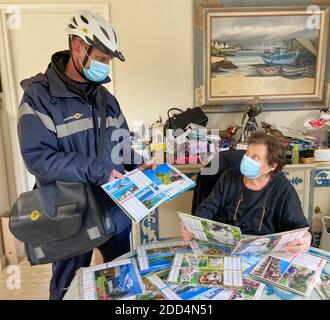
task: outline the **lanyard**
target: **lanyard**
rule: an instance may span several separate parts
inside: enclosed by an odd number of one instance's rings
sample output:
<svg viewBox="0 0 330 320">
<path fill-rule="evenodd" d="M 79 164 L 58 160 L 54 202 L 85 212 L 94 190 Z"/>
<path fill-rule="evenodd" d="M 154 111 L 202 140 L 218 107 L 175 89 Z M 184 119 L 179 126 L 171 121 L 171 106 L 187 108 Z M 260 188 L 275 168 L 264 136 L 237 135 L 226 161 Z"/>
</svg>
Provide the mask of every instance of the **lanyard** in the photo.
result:
<svg viewBox="0 0 330 320">
<path fill-rule="evenodd" d="M 261 230 L 265 216 L 266 210 L 266 205 L 268 197 L 269 186 L 272 179 L 272 177 L 271 176 L 267 184 L 265 197 L 264 200 L 264 204 L 261 211 L 261 216 L 260 220 L 259 231 L 261 231 Z M 246 189 L 246 186 L 243 179 L 243 183 L 244 187 L 239 200 L 238 201 L 235 210 L 233 218 L 233 220 L 236 224 L 237 220 L 237 216 L 239 208 L 241 204 L 244 200 L 244 193 Z"/>
</svg>

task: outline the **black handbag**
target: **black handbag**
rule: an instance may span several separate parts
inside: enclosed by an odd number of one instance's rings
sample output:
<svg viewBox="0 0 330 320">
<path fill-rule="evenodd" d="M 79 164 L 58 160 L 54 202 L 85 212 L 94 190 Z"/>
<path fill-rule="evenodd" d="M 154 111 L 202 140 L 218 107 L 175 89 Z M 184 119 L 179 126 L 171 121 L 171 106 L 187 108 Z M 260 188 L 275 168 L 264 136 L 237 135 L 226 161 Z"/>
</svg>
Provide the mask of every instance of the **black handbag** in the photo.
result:
<svg viewBox="0 0 330 320">
<path fill-rule="evenodd" d="M 178 108 L 173 108 L 168 110 L 167 115 L 168 115 L 168 119 L 165 125 L 166 130 L 167 129 L 171 129 L 175 130 L 180 129 L 186 130 L 185 129 L 188 125 L 192 123 L 203 126 L 206 126 L 208 122 L 208 118 L 205 113 L 204 113 L 200 107 L 196 107 L 194 108 L 189 108 L 185 111 L 182 110 Z M 174 116 L 169 116 L 171 111 L 179 111 L 179 113 L 172 115 Z"/>
<path fill-rule="evenodd" d="M 106 215 L 106 206 L 102 200 L 103 190 L 99 187 L 88 184 L 74 183 L 57 181 L 32 191 L 21 194 L 12 207 L 9 226 L 11 231 L 17 239 L 24 242 L 28 259 L 31 265 L 45 264 L 70 258 L 89 251 L 107 241 L 115 232 L 115 226 L 110 216 Z M 98 147 L 98 158 L 102 160 L 105 139 L 106 123 L 106 95 L 104 90 L 101 86 L 101 113 L 100 136 Z"/>
</svg>

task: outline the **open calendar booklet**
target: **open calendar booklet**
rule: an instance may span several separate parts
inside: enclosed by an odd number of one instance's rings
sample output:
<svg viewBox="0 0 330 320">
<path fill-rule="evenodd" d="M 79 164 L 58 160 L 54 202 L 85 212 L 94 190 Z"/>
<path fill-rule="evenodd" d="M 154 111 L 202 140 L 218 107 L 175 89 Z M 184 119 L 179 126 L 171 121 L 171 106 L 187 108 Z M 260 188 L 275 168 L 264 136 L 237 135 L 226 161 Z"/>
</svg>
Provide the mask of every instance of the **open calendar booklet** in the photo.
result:
<svg viewBox="0 0 330 320">
<path fill-rule="evenodd" d="M 123 180 L 117 179 L 102 186 L 103 190 L 112 198 L 135 223 L 139 222 L 163 203 L 172 200 L 187 190 L 195 186 L 196 183 L 183 174 L 173 166 L 168 164 L 162 164 L 155 169 L 155 171 L 151 170 L 142 171 L 138 169 L 128 172 Z"/>
<path fill-rule="evenodd" d="M 255 266 L 248 272 L 252 277 L 272 283 L 272 284 L 304 296 L 309 296 L 315 285 L 326 263 L 325 259 L 310 254 L 294 255 L 288 252 L 285 247 L 286 244 L 294 240 L 302 238 L 308 232 L 309 228 L 305 228 L 279 233 L 262 236 L 242 237 L 240 229 L 236 227 L 204 219 L 179 212 L 179 216 L 188 231 L 192 232 L 196 240 L 201 240 L 216 241 L 232 250 L 231 254 L 240 256 L 244 262 Z"/>
</svg>

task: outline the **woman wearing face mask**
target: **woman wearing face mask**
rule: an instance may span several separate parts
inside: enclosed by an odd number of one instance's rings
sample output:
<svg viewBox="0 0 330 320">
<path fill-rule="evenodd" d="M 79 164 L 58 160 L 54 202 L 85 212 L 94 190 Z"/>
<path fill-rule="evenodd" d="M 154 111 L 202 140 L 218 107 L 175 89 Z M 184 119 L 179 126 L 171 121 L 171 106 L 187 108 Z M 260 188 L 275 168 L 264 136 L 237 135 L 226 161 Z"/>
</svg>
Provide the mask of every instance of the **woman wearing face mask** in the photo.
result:
<svg viewBox="0 0 330 320">
<path fill-rule="evenodd" d="M 286 162 L 285 152 L 280 143 L 275 137 L 269 136 L 261 132 L 257 132 L 250 138 L 247 151 L 241 162 L 240 170 L 236 169 L 229 169 L 220 177 L 209 197 L 202 202 L 196 210 L 196 216 L 240 227 L 243 234 L 256 235 L 264 235 L 301 228 L 310 227 L 303 213 L 299 198 L 294 188 L 281 172 Z M 308 232 L 304 238 L 293 241 L 286 246 L 291 253 L 304 253 L 310 248 L 312 237 Z M 181 234 L 185 240 L 190 240 L 194 237 L 181 225 Z"/>
</svg>

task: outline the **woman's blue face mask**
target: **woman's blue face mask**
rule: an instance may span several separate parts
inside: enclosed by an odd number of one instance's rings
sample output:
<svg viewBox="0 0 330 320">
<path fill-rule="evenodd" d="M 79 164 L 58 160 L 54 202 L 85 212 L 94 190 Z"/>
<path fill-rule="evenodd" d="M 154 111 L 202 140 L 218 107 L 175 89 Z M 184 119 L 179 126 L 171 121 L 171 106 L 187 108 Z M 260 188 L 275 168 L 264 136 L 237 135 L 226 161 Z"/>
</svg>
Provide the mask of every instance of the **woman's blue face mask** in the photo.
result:
<svg viewBox="0 0 330 320">
<path fill-rule="evenodd" d="M 256 179 L 260 177 L 261 175 L 259 172 L 259 171 L 262 166 L 260 163 L 252 159 L 246 155 L 245 154 L 241 162 L 240 169 L 241 173 L 245 176 L 250 179 Z"/>
</svg>

